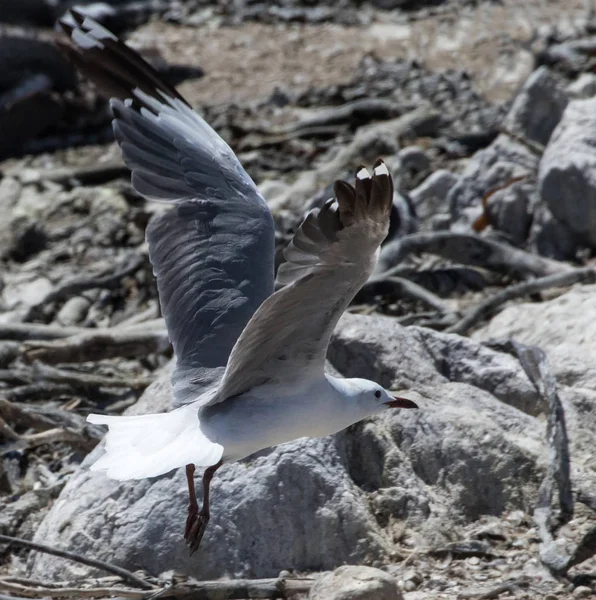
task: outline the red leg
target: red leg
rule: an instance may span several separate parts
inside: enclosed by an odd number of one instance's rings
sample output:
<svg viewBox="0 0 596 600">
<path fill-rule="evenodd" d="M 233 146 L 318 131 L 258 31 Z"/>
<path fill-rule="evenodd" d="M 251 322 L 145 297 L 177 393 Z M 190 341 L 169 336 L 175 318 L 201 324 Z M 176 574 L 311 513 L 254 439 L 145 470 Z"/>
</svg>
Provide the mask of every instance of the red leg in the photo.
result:
<svg viewBox="0 0 596 600">
<path fill-rule="evenodd" d="M 203 505 L 199 512 L 194 491 L 194 465 L 187 465 L 187 478 L 189 482 L 189 493 L 194 500 L 194 509 L 192 499 L 189 506 L 189 513 L 184 537 L 192 555 L 198 548 L 207 526 L 210 516 L 210 484 L 214 474 L 218 468 L 222 465 L 221 459 L 217 464 L 207 468 L 204 473 L 203 478 Z M 191 492 L 191 480 L 192 482 L 192 495 Z"/>
<path fill-rule="evenodd" d="M 196 496 L 194 480 L 195 466 L 194 464 L 188 464 L 186 467 L 186 473 L 189 496 L 188 514 L 186 524 L 184 537 L 187 538 L 190 532 L 191 527 L 198 513 L 198 505 Z"/>
</svg>

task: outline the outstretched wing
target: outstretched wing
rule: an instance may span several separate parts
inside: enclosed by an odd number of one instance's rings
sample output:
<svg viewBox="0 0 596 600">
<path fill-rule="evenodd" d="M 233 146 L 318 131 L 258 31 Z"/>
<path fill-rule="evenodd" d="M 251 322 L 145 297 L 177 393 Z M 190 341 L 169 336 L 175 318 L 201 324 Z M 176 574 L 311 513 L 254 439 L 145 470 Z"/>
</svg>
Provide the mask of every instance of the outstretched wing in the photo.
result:
<svg viewBox="0 0 596 600">
<path fill-rule="evenodd" d="M 330 200 L 320 209 L 315 209 L 308 214 L 285 252 L 286 261 L 278 270 L 278 281 L 287 285 L 265 300 L 249 322 L 234 347 L 218 392 L 210 403 L 221 401 L 266 383 L 282 383 L 286 385 L 297 385 L 308 379 L 322 376 L 328 344 L 335 325 L 350 302 L 370 275 L 377 261 L 379 246 L 387 234 L 393 195 L 392 179 L 384 163 L 377 161 L 372 178 L 364 167 L 357 172 L 355 188 L 341 180 L 335 183 L 335 201 Z"/>
<path fill-rule="evenodd" d="M 233 346 L 254 312 L 273 291 L 274 263 L 274 223 L 266 203 L 230 148 L 218 135 L 152 67 L 108 30 L 91 19 L 73 12 L 76 26 L 61 24 L 72 40 L 66 51 L 71 60 L 110 98 L 114 115 L 113 128 L 125 162 L 132 171 L 132 186 L 147 199 L 166 201 L 173 205 L 172 209 L 153 220 L 147 230 L 150 257 L 157 280 L 162 310 L 177 359 L 173 382 L 177 400 L 183 402 L 195 399 L 212 368 L 225 366 Z"/>
</svg>

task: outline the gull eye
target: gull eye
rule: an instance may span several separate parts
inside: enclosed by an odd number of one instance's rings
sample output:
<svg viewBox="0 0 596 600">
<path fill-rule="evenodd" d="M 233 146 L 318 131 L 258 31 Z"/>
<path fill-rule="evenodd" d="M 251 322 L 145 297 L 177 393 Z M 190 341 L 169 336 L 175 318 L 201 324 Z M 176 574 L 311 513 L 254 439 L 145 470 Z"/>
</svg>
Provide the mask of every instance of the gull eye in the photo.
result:
<svg viewBox="0 0 596 600">
<path fill-rule="evenodd" d="M 381 392 L 380 390 L 376 390 L 374 394 L 377 399 L 380 399 L 381 397 Z"/>
</svg>

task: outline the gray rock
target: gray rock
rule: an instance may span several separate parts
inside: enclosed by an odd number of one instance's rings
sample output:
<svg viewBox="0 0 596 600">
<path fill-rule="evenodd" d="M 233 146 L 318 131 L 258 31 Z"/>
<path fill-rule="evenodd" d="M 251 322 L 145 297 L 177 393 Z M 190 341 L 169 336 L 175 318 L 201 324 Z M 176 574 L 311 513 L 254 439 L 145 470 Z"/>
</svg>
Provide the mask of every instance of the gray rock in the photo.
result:
<svg viewBox="0 0 596 600">
<path fill-rule="evenodd" d="M 462 227 L 468 227 L 482 212 L 482 198 L 488 192 L 505 184 L 510 180 L 517 177 L 534 175 L 538 167 L 538 159 L 534 153 L 525 146 L 504 135 L 500 135 L 490 146 L 476 153 L 470 160 L 457 184 L 451 188 L 447 200 L 453 221 L 459 221 Z"/>
<path fill-rule="evenodd" d="M 333 572 L 323 574 L 315 583 L 311 589 L 308 600 L 403 600 L 402 596 L 393 577 L 382 570 L 365 566 L 355 566 L 347 565 L 338 568 Z"/>
<path fill-rule="evenodd" d="M 538 181 L 541 198 L 545 202 L 556 219 L 562 223 L 571 231 L 578 242 L 592 246 L 596 244 L 596 99 L 574 100 L 569 104 L 546 149 L 541 160 Z"/>
<path fill-rule="evenodd" d="M 154 573 L 175 569 L 203 579 L 225 576 L 274 577 L 281 569 L 329 570 L 346 563 L 386 564 L 392 550 L 392 535 L 383 528 L 396 519 L 408 523 L 428 545 L 444 543 L 458 533 L 458 527 L 485 514 L 500 514 L 507 509 L 531 510 L 542 474 L 542 424 L 532 416 L 540 411 L 534 390 L 516 360 L 464 338 L 419 328 L 404 328 L 391 318 L 344 315 L 330 349 L 330 361 L 346 376 L 373 377 L 389 389 L 408 389 L 421 408 L 417 411 L 387 411 L 334 436 L 321 439 L 303 439 L 266 451 L 247 461 L 224 466 L 213 481 L 212 519 L 197 559 L 189 559 L 181 536 L 186 514 L 187 493 L 182 469 L 155 480 L 117 483 L 86 469 L 100 451 L 94 451 L 72 478 L 35 534 L 35 539 L 135 569 L 140 567 Z M 89 569 L 41 553 L 34 558 L 33 573 L 48 578 L 75 579 L 89 573 Z M 166 372 L 147 390 L 132 412 L 154 412 L 168 408 L 171 396 Z"/>
<path fill-rule="evenodd" d="M 567 86 L 566 91 L 569 97 L 573 99 L 583 99 L 590 98 L 596 95 L 596 74 L 592 73 L 582 73 L 578 78 Z"/>
<path fill-rule="evenodd" d="M 596 367 L 593 360 L 596 350 L 596 285 L 575 287 L 557 298 L 541 303 L 524 303 L 508 306 L 485 326 L 474 333 L 474 338 L 480 340 L 495 338 L 513 338 L 522 343 L 539 346 L 547 353 L 550 367 L 556 377 L 565 413 L 572 453 L 572 467 L 575 471 L 574 479 L 576 484 L 586 479 L 586 488 L 596 485 L 593 467 L 584 471 L 580 466 L 584 460 L 593 465 L 594 433 L 596 425 Z"/>
<path fill-rule="evenodd" d="M 59 324 L 66 326 L 75 325 L 82 322 L 84 320 L 91 305 L 91 301 L 85 297 L 79 296 L 68 299 L 58 313 L 56 319 Z"/>
<path fill-rule="evenodd" d="M 574 260 L 578 251 L 578 245 L 571 231 L 564 225 L 555 219 L 546 205 L 542 203 L 538 203 L 533 210 L 533 217 L 529 237 L 529 247 L 539 254 L 546 257 L 562 261 L 569 260 Z"/>
<path fill-rule="evenodd" d="M 533 185 L 520 181 L 492 194 L 488 200 L 486 209 L 491 225 L 496 229 L 506 234 L 512 243 L 516 245 L 522 245 L 526 240 L 530 231 L 532 220 L 531 207 L 533 203 L 532 196 L 536 193 Z"/>
<path fill-rule="evenodd" d="M 436 214 L 444 212 L 448 208 L 447 199 L 448 194 L 451 189 L 458 181 L 459 177 L 450 171 L 441 168 L 433 173 L 423 181 L 420 185 L 409 193 L 415 207 L 416 213 L 422 224 Z"/>
<path fill-rule="evenodd" d="M 568 98 L 564 90 L 560 88 L 557 81 L 546 66 L 542 66 L 532 73 L 516 97 L 504 121 L 504 128 L 516 134 L 520 134 L 527 139 L 545 145 L 561 118 L 568 102 Z"/>
</svg>

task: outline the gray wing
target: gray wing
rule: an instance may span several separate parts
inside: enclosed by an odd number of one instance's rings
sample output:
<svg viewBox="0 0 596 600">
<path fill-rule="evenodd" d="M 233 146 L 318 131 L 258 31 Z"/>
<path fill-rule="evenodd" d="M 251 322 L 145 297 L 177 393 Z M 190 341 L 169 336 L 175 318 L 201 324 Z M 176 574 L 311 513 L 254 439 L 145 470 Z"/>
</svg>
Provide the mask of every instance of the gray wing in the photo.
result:
<svg viewBox="0 0 596 600">
<path fill-rule="evenodd" d="M 274 223 L 266 203 L 230 148 L 204 120 L 136 53 L 98 23 L 75 13 L 76 27 L 63 26 L 73 41 L 66 54 L 110 97 L 114 115 L 113 128 L 125 162 L 132 171 L 132 186 L 146 198 L 170 202 L 174 207 L 149 223 L 146 233 L 150 255 L 157 281 L 162 310 L 177 359 L 173 380 L 175 395 L 179 402 L 194 400 L 205 381 L 210 380 L 209 369 L 225 366 L 233 346 L 254 312 L 273 291 L 274 263 Z"/>
<path fill-rule="evenodd" d="M 290 386 L 300 385 L 309 379 L 322 376 L 328 344 L 335 325 L 357 292 L 369 277 L 376 263 L 380 244 L 387 234 L 393 195 L 393 184 L 385 164 L 377 162 L 372 178 L 364 168 L 358 171 L 355 187 L 341 181 L 335 183 L 336 201 L 329 201 L 322 208 L 311 211 L 302 224 L 285 252 L 286 261 L 278 270 L 278 281 L 287 285 L 265 300 L 249 322 L 232 350 L 219 390 L 210 403 L 222 401 L 259 385 L 280 383 Z"/>
</svg>

